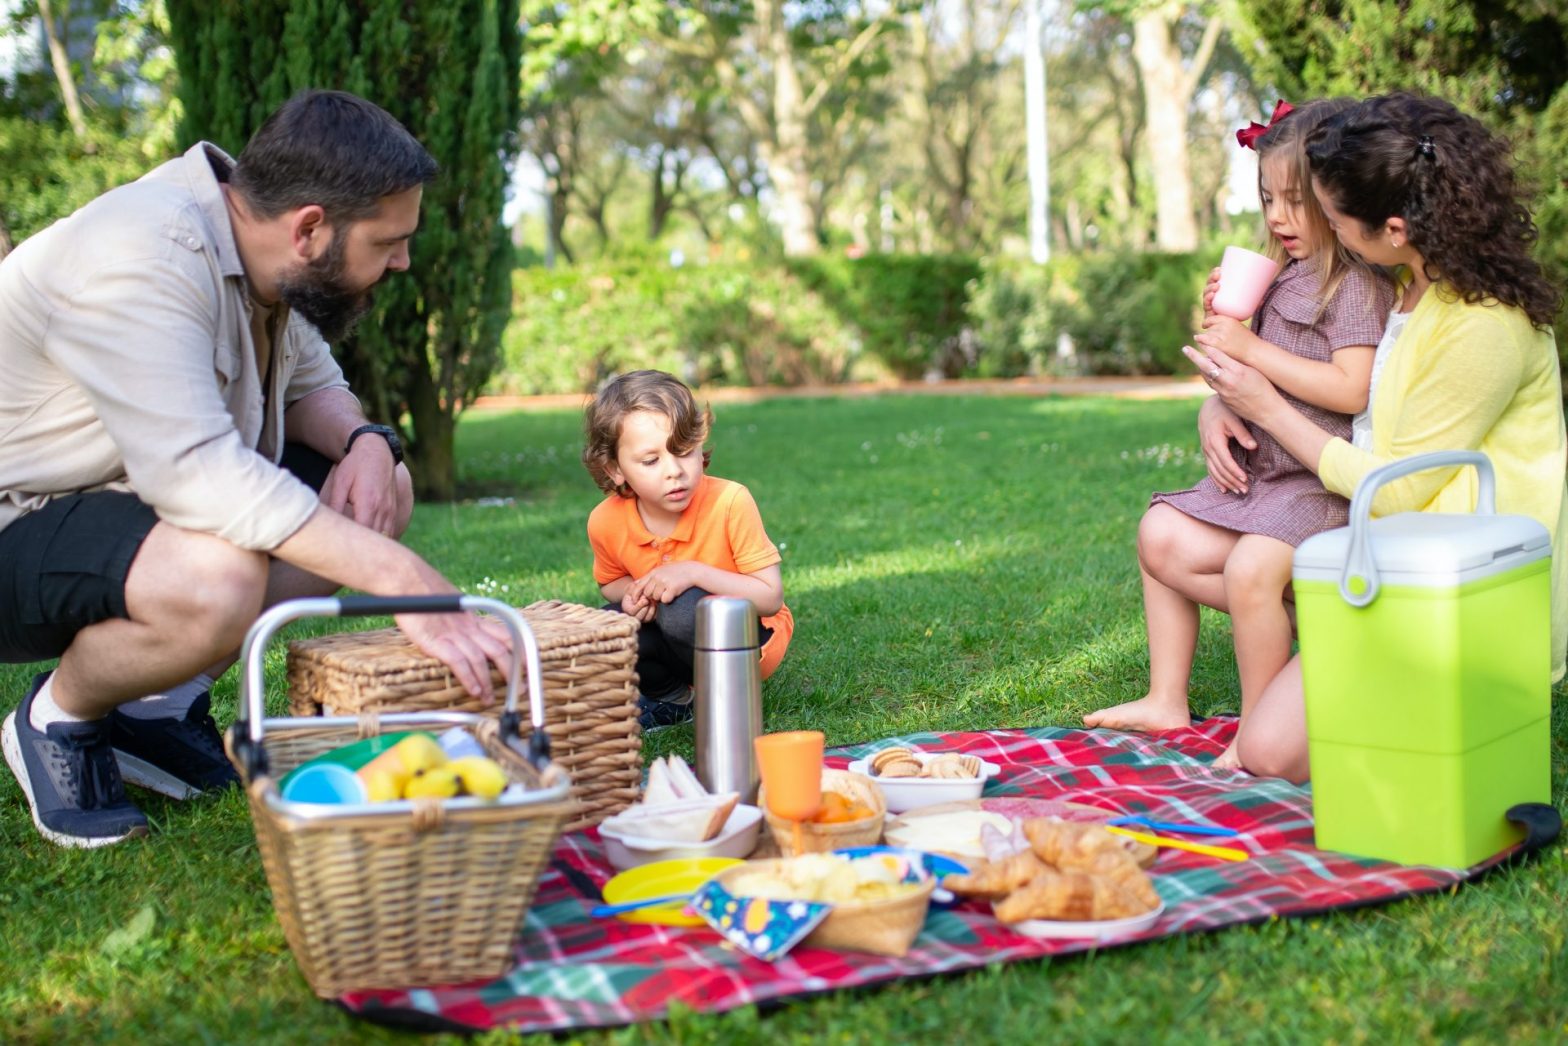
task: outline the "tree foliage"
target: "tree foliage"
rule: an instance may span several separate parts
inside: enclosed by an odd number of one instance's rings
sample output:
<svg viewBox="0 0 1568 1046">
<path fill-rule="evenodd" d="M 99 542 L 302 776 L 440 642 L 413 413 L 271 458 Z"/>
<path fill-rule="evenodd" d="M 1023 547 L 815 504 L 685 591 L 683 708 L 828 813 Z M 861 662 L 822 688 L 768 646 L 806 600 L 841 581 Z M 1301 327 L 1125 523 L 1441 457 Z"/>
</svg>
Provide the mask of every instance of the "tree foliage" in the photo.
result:
<svg viewBox="0 0 1568 1046">
<path fill-rule="evenodd" d="M 501 216 L 509 164 L 516 155 L 521 57 L 518 0 L 268 0 L 261 2 L 170 0 L 171 27 L 180 69 L 184 143 L 204 138 L 236 151 L 271 110 L 304 88 L 341 88 L 371 99 L 396 116 L 435 157 L 443 172 L 426 190 L 411 272 L 391 279 L 378 290 L 377 306 L 353 338 L 335 350 L 369 415 L 404 427 L 417 488 L 426 497 L 449 498 L 454 493 L 453 439 L 456 416 L 483 388 L 497 363 L 500 338 L 509 314 L 512 249 Z"/>
</svg>

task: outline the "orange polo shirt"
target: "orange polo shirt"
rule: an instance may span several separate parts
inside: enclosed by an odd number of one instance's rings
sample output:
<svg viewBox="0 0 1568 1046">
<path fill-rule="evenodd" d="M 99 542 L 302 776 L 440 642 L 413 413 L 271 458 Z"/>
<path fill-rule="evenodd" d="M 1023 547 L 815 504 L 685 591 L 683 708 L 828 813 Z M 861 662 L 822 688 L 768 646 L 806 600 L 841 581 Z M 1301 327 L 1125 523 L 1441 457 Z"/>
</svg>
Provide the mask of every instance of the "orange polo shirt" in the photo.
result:
<svg viewBox="0 0 1568 1046">
<path fill-rule="evenodd" d="M 639 579 L 663 563 L 693 561 L 734 573 L 750 574 L 781 562 L 780 553 L 765 532 L 760 513 L 748 489 L 741 484 L 705 474 L 669 537 L 655 537 L 640 517 L 636 498 L 610 494 L 591 512 L 586 530 L 594 553 L 594 578 L 602 586 L 625 576 Z M 775 614 L 761 618 L 762 625 L 774 631 L 761 650 L 761 674 L 766 679 L 782 660 L 793 632 L 793 615 L 785 605 Z"/>
</svg>

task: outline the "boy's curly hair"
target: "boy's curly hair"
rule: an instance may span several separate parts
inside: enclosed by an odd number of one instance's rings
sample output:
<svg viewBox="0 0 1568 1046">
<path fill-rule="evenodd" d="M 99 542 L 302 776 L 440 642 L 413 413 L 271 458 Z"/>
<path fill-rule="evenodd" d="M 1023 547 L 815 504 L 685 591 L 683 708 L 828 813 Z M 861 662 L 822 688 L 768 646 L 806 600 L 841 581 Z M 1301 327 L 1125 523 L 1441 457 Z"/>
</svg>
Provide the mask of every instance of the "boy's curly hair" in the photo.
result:
<svg viewBox="0 0 1568 1046">
<path fill-rule="evenodd" d="M 1410 244 L 1421 253 L 1428 278 L 1448 284 L 1469 304 L 1490 299 L 1523 310 L 1537 328 L 1549 327 L 1562 305 L 1562 295 L 1529 252 L 1538 234 L 1515 174 L 1509 142 L 1444 100 L 1406 93 L 1373 97 L 1319 126 L 1307 141 L 1312 176 L 1331 196 L 1337 209 L 1358 220 L 1371 233 L 1393 216 L 1405 220 Z"/>
<path fill-rule="evenodd" d="M 674 376 L 662 371 L 638 370 L 615 377 L 601 388 L 585 411 L 585 446 L 581 457 L 584 465 L 596 483 L 606 493 L 631 498 L 635 495 L 628 485 L 615 483 L 608 470 L 615 464 L 622 425 L 626 416 L 637 411 L 650 411 L 668 418 L 672 426 L 668 447 L 673 453 L 682 454 L 702 445 L 708 437 L 712 422 L 711 409 L 698 404 L 690 388 Z M 705 470 L 711 459 L 711 451 L 703 450 L 703 465 Z"/>
</svg>

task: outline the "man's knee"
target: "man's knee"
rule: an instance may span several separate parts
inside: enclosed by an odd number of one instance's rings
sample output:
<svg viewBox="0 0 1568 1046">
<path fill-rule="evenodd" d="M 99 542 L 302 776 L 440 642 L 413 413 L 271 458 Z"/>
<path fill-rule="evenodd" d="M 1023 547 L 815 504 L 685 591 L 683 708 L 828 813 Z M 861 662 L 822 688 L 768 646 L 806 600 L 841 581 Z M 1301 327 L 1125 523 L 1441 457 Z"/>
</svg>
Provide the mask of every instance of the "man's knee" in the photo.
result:
<svg viewBox="0 0 1568 1046">
<path fill-rule="evenodd" d="M 176 629 L 183 638 L 221 654 L 236 648 L 261 610 L 266 590 L 270 558 L 264 553 L 242 549 L 216 536 L 191 532 L 161 524 L 147 538 L 133 563 L 127 582 L 127 607 L 133 617 L 153 626 Z"/>
<path fill-rule="evenodd" d="M 398 464 L 395 470 L 396 509 L 391 537 L 400 538 L 406 531 L 411 521 L 414 507 L 414 491 L 410 472 L 404 464 Z"/>
</svg>

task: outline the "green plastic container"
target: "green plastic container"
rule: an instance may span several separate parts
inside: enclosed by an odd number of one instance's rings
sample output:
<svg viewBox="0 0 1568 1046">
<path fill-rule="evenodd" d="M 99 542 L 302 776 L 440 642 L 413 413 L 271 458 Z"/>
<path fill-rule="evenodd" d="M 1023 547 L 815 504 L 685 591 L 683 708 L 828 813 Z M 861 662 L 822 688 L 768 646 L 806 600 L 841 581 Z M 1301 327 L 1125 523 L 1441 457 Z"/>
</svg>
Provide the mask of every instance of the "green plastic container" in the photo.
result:
<svg viewBox="0 0 1568 1046">
<path fill-rule="evenodd" d="M 1317 847 L 1409 864 L 1468 868 L 1523 837 L 1504 812 L 1519 802 L 1549 802 L 1550 632 L 1550 537 L 1543 526 L 1529 517 L 1496 515 L 1492 466 L 1479 452 L 1446 452 L 1416 456 L 1373 471 L 1357 487 L 1347 527 L 1311 537 L 1296 550 L 1293 573 L 1305 697 Z M 1414 471 L 1473 464 L 1481 475 L 1477 514 L 1405 513 L 1370 521 L 1370 506 L 1377 487 Z"/>
</svg>

